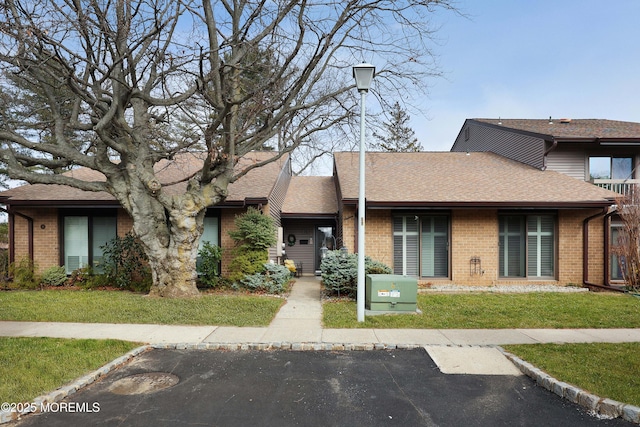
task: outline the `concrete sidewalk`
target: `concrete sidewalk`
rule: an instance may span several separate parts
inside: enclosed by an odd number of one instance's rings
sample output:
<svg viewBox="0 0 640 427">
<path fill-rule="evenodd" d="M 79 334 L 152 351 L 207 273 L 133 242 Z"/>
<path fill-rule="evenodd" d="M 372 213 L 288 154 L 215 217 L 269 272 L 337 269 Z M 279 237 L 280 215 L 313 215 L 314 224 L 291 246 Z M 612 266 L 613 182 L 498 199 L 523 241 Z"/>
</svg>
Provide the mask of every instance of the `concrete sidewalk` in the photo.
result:
<svg viewBox="0 0 640 427">
<path fill-rule="evenodd" d="M 131 324 L 89 324 L 73 323 L 0 321 L 0 336 L 6 336 L 114 339 L 145 343 L 270 343 L 277 342 L 300 343 L 339 343 L 438 346 L 482 346 L 543 343 L 640 342 L 640 329 L 324 329 L 321 322 L 322 312 L 320 280 L 315 277 L 305 277 L 297 279 L 285 304 L 268 327 L 186 326 Z"/>
<path fill-rule="evenodd" d="M 522 376 L 524 372 L 544 388 L 586 408 L 595 413 L 602 413 L 608 416 L 622 416 L 619 412 L 624 408 L 624 418 L 640 424 L 640 408 L 598 397 L 559 381 L 512 355 L 506 354 L 496 346 L 510 344 L 615 342 L 640 342 L 640 329 L 424 329 L 323 329 L 322 324 L 322 310 L 320 280 L 314 277 L 306 277 L 297 280 L 288 299 L 268 327 L 181 326 L 132 324 L 97 324 L 0 321 L 0 336 L 15 337 L 43 337 L 115 339 L 151 344 L 157 349 L 217 348 L 222 349 L 326 350 L 411 349 L 422 346 L 442 374 L 452 374 L 457 378 L 495 378 L 501 381 Z M 95 378 L 88 376 L 77 380 L 73 385 L 40 398 L 54 402 L 64 398 L 71 392 L 65 390 L 71 387 L 75 391 L 93 382 Z M 93 373 L 101 376 L 122 366 L 133 357 L 150 348 L 144 345 Z M 14 419 L 16 414 L 0 410 L 0 423 Z"/>
</svg>

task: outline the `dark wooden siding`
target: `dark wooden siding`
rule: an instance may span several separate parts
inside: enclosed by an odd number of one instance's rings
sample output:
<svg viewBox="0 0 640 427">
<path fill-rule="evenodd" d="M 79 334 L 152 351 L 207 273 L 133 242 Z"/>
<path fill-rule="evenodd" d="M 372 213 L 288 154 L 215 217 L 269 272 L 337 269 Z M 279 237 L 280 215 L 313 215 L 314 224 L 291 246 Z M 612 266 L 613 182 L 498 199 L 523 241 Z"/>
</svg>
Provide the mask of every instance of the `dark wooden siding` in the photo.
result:
<svg viewBox="0 0 640 427">
<path fill-rule="evenodd" d="M 543 139 L 510 131 L 485 126 L 472 122 L 466 121 L 451 150 L 459 152 L 491 152 L 529 165 L 541 169 L 544 167 L 543 160 L 545 143 Z"/>
</svg>

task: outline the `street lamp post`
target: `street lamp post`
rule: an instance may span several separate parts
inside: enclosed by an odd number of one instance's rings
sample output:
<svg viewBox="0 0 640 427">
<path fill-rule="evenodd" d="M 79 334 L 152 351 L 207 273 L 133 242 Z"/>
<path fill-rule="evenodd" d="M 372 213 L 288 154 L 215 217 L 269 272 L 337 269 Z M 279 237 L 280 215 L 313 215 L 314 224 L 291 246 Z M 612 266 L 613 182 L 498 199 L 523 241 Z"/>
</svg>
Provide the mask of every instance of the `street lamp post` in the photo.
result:
<svg viewBox="0 0 640 427">
<path fill-rule="evenodd" d="M 365 246 L 365 212 L 366 208 L 365 203 L 365 109 L 366 95 L 370 87 L 375 74 L 375 68 L 372 64 L 362 63 L 353 67 L 353 75 L 356 81 L 357 88 L 361 96 L 360 105 L 360 133 L 359 156 L 359 188 L 358 211 L 358 258 L 357 281 L 357 322 L 364 322 L 365 318 Z"/>
</svg>

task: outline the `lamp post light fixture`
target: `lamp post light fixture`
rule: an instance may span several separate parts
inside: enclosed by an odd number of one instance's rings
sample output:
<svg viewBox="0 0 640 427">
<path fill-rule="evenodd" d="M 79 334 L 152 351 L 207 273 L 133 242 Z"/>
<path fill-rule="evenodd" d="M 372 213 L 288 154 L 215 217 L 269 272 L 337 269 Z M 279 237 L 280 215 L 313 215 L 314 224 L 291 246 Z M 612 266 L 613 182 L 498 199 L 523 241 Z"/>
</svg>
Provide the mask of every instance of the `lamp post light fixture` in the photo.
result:
<svg viewBox="0 0 640 427">
<path fill-rule="evenodd" d="M 357 322 L 364 322 L 365 318 L 365 221 L 365 212 L 366 208 L 365 203 L 365 108 L 366 96 L 375 75 L 375 67 L 367 63 L 364 63 L 353 66 L 353 76 L 356 82 L 356 86 L 361 96 L 360 105 L 360 133 L 359 156 L 359 187 L 358 210 L 358 257 L 357 280 Z"/>
</svg>

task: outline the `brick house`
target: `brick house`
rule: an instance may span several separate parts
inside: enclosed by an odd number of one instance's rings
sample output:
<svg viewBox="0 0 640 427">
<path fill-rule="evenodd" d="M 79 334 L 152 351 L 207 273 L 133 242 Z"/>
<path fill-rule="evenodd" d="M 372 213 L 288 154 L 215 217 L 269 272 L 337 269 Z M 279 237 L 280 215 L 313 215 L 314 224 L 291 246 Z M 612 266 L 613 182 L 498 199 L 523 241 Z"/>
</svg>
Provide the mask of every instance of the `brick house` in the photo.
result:
<svg viewBox="0 0 640 427">
<path fill-rule="evenodd" d="M 544 171 L 496 154 L 440 152 L 436 153 L 367 153 L 366 224 L 366 254 L 393 267 L 395 273 L 416 276 L 422 283 L 437 282 L 476 285 L 543 283 L 562 284 L 592 281 L 603 284 L 604 223 L 602 219 L 615 199 L 616 193 L 550 170 Z M 275 263 L 285 256 L 301 264 L 305 275 L 318 271 L 322 250 L 345 247 L 351 253 L 357 246 L 358 152 L 334 153 L 333 176 L 293 177 L 289 158 L 253 170 L 230 187 L 227 201 L 208 209 L 203 239 L 229 249 L 233 244 L 227 233 L 236 215 L 253 206 L 272 216 L 278 227 L 279 244 L 269 252 Z M 41 270 L 52 265 L 64 265 L 69 272 L 81 265 L 99 265 L 102 243 L 117 235 L 123 235 L 131 229 L 132 220 L 109 194 L 87 192 L 63 186 L 43 185 L 26 185 L 0 193 L 1 200 L 9 211 L 11 260 L 32 256 Z M 161 182 L 170 183 L 191 171 L 189 161 L 177 158 L 171 162 L 159 165 Z M 242 162 L 259 162 L 274 153 L 250 153 Z M 68 173 L 87 179 L 99 179 L 95 172 L 79 169 Z M 229 251 L 222 260 L 223 274 L 228 270 Z M 182 184 L 167 186 L 165 191 L 180 192 Z"/>
<path fill-rule="evenodd" d="M 579 180 L 614 191 L 622 197 L 630 195 L 640 182 L 640 123 L 598 119 L 501 119 L 479 118 L 465 120 L 452 148 L 452 152 L 492 152 L 523 163 L 541 170 L 556 171 Z M 612 249 L 617 245 L 618 237 L 622 224 L 616 214 L 613 212 L 604 216 L 605 245 L 604 250 L 604 278 L 598 281 L 608 285 L 623 284 L 621 271 Z"/>
<path fill-rule="evenodd" d="M 394 273 L 415 276 L 422 282 L 482 285 L 540 283 L 557 284 L 581 284 L 589 279 L 602 284 L 604 239 L 602 218 L 615 200 L 615 193 L 554 171 L 543 171 L 492 153 L 424 152 L 420 153 L 366 153 L 366 254 L 393 267 Z M 334 176 L 339 203 L 339 234 L 347 248 L 357 247 L 358 153 L 334 153 Z"/>
<path fill-rule="evenodd" d="M 5 205 L 9 216 L 9 249 L 10 263 L 27 257 L 35 261 L 41 271 L 51 266 L 64 265 L 68 274 L 77 268 L 90 266 L 99 270 L 102 253 L 101 246 L 116 236 L 123 236 L 132 229 L 132 220 L 113 196 L 105 192 L 90 192 L 60 185 L 33 184 L 17 187 L 0 193 L 0 202 Z M 207 210 L 204 233 L 201 243 L 206 240 L 230 249 L 234 243 L 224 231 L 233 227 L 235 216 L 246 211 L 247 207 L 252 206 L 273 217 L 277 225 L 280 225 L 280 211 L 291 176 L 290 160 L 286 157 L 253 170 L 229 186 L 229 195 L 224 202 Z M 194 172 L 198 162 L 195 154 L 186 154 L 169 161 L 159 162 L 156 167 L 160 181 L 165 184 L 176 182 Z M 266 160 L 275 154 L 267 152 L 253 152 L 242 158 L 237 165 L 239 169 L 253 163 Z M 77 178 L 88 180 L 105 180 L 100 173 L 83 167 L 66 173 Z M 166 186 L 163 190 L 171 195 L 185 190 L 186 182 Z M 229 263 L 229 251 L 223 254 L 222 266 L 224 270 Z"/>
</svg>

